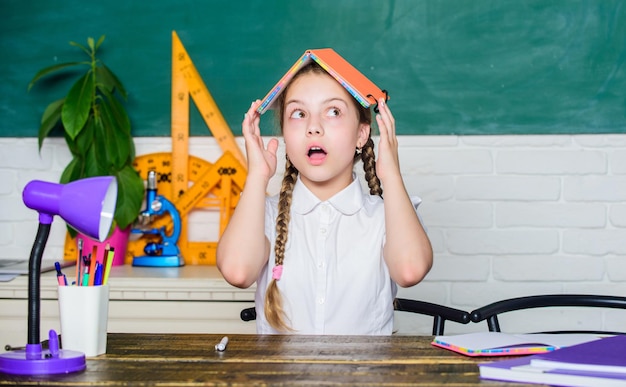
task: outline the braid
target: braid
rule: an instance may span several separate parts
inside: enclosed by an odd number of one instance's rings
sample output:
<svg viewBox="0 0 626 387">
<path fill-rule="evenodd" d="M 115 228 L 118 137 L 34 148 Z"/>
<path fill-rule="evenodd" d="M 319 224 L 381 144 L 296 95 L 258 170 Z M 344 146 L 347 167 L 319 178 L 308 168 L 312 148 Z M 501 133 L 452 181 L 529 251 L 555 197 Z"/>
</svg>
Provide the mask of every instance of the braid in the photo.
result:
<svg viewBox="0 0 626 387">
<path fill-rule="evenodd" d="M 376 174 L 376 163 L 375 158 L 374 145 L 373 141 L 370 136 L 368 140 L 362 149 L 361 159 L 363 163 L 363 168 L 365 172 L 365 178 L 370 189 L 370 195 L 376 195 L 382 197 L 382 189 L 380 181 Z"/>
<path fill-rule="evenodd" d="M 285 248 L 288 238 L 288 227 L 290 219 L 290 211 L 293 189 L 298 175 L 298 171 L 287 158 L 286 167 L 279 196 L 278 213 L 276 223 L 275 260 L 275 266 L 283 265 Z M 291 330 L 285 320 L 282 298 L 275 279 L 272 279 L 266 291 L 265 306 L 265 315 L 268 322 L 271 326 L 280 331 L 287 331 Z"/>
</svg>

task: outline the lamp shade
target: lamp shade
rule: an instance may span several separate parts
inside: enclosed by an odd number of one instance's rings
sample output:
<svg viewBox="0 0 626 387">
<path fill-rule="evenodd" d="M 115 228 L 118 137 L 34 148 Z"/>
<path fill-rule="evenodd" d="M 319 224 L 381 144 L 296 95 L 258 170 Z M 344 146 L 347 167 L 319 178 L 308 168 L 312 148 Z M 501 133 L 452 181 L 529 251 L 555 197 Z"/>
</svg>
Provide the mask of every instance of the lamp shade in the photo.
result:
<svg viewBox="0 0 626 387">
<path fill-rule="evenodd" d="M 50 224 L 54 215 L 59 215 L 73 228 L 82 233 L 101 242 L 105 240 L 110 230 L 114 215 L 117 197 L 117 182 L 114 176 L 101 176 L 82 179 L 65 184 L 60 184 L 34 180 L 27 184 L 23 192 L 23 200 L 26 206 L 39 212 L 39 221 L 46 224 Z"/>
</svg>

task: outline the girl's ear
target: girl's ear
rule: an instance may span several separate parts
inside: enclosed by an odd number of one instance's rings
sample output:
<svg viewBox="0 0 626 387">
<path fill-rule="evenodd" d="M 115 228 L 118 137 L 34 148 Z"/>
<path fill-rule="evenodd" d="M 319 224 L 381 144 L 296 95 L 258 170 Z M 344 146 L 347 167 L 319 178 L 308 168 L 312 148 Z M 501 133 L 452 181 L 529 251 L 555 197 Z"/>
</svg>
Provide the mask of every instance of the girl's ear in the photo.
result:
<svg viewBox="0 0 626 387">
<path fill-rule="evenodd" d="M 361 147 L 365 145 L 368 140 L 370 136 L 371 126 L 365 123 L 361 123 L 360 122 L 358 132 L 359 130 L 357 144 Z"/>
</svg>

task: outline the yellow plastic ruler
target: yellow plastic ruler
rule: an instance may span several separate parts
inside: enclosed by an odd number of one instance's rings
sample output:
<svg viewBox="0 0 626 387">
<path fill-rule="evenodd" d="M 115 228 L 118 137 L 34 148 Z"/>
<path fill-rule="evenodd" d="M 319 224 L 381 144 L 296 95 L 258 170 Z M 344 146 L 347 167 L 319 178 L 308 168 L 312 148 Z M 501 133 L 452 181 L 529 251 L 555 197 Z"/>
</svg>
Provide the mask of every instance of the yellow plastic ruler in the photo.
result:
<svg viewBox="0 0 626 387">
<path fill-rule="evenodd" d="M 190 124 L 189 113 L 190 106 L 189 99 L 189 86 L 185 80 L 182 68 L 185 62 L 190 62 L 188 55 L 175 32 L 172 32 L 171 87 L 171 126 L 172 152 L 175 156 L 172 161 L 173 165 L 170 171 L 173 175 L 172 180 L 173 199 L 177 197 L 187 190 L 188 174 L 187 166 L 188 154 L 189 122 Z"/>
<path fill-rule="evenodd" d="M 224 152 L 229 151 L 238 159 L 242 166 L 246 167 L 246 159 L 238 145 L 233 134 L 218 107 L 175 31 L 172 31 L 172 38 L 172 114 L 172 125 L 173 153 L 178 157 L 177 147 L 179 143 L 186 142 L 189 131 L 189 99 L 182 96 L 190 95 L 215 139 Z"/>
<path fill-rule="evenodd" d="M 181 218 L 182 226 L 179 247 L 186 264 L 215 264 L 215 252 L 217 241 L 188 241 L 188 217 L 191 210 L 220 211 L 219 236 L 223 232 L 236 205 L 246 177 L 245 158 L 223 116 L 175 31 L 172 31 L 172 69 L 171 124 L 172 153 L 156 153 L 136 157 L 134 165 L 140 175 L 145 179 L 149 170 L 155 170 L 157 174 L 157 185 L 158 193 L 174 203 Z M 214 164 L 188 154 L 190 95 L 209 129 L 224 153 Z M 124 262 L 131 264 L 133 256 L 142 255 L 144 246 L 158 237 L 145 234 L 137 239 L 131 235 Z M 75 260 L 77 255 L 76 244 L 68 235 L 65 247 L 65 259 Z M 165 226 L 168 234 L 173 226 L 171 219 L 167 216 L 149 226 L 154 228 Z"/>
</svg>

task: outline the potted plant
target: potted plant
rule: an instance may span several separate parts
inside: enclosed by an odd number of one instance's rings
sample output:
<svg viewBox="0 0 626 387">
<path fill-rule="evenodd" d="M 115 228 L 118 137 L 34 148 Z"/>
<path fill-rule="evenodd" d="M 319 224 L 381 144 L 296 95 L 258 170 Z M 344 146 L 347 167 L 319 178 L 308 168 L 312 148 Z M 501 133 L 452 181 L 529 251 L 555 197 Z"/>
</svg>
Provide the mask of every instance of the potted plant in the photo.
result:
<svg viewBox="0 0 626 387">
<path fill-rule="evenodd" d="M 64 97 L 50 103 L 43 113 L 38 134 L 38 144 L 41 151 L 44 139 L 53 133 L 53 128 L 62 127 L 64 137 L 72 156 L 72 160 L 65 168 L 60 179 L 61 184 L 88 177 L 108 175 L 115 176 L 118 184 L 118 193 L 113 225 L 126 233 L 126 242 L 130 225 L 136 220 L 140 211 L 144 194 L 143 180 L 134 169 L 135 148 L 132 136 L 130 119 L 122 102 L 127 96 L 124 86 L 117 77 L 97 56 L 97 52 L 105 38 L 104 34 L 96 41 L 90 36 L 87 40 L 87 46 L 71 41 L 69 44 L 80 49 L 89 57 L 85 60 L 58 64 L 42 69 L 33 78 L 28 86 L 29 91 L 38 80 L 51 74 L 82 66 L 85 71 L 80 72 L 77 79 Z M 68 228 L 70 235 L 75 238 L 77 232 Z"/>
</svg>

